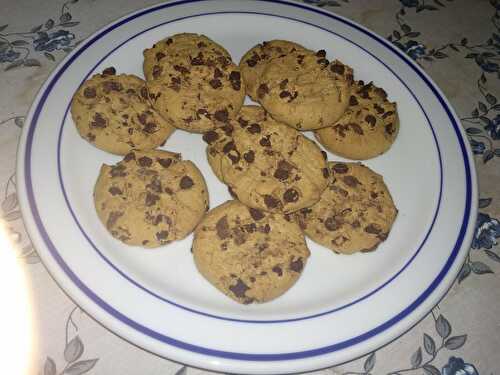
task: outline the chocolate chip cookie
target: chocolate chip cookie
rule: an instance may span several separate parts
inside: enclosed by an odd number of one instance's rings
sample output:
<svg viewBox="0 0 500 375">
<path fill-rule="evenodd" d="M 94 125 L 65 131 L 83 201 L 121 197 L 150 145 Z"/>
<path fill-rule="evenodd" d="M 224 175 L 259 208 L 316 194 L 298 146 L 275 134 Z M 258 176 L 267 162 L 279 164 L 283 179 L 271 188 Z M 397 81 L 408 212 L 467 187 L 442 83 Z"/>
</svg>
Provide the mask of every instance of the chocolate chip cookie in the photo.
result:
<svg viewBox="0 0 500 375">
<path fill-rule="evenodd" d="M 213 128 L 215 123 L 235 116 L 243 104 L 245 93 L 245 89 L 239 67 L 232 62 L 231 57 L 223 48 L 204 36 L 193 34 L 182 34 L 173 36 L 155 44 L 152 48 L 144 51 L 144 71 L 147 79 L 150 98 L 154 107 L 162 115 L 173 120 L 174 126 L 188 131 L 197 133 L 204 132 Z"/>
<path fill-rule="evenodd" d="M 399 129 L 399 122 L 396 103 L 388 101 L 386 92 L 381 88 L 377 87 L 371 82 L 365 85 L 363 81 L 357 81 L 354 86 L 349 101 L 349 106 L 343 116 L 336 122 L 330 126 L 314 131 L 315 136 L 322 145 L 335 154 L 352 159 L 365 160 L 379 155 L 387 151 L 396 139 Z"/>
<path fill-rule="evenodd" d="M 317 202 L 327 185 L 329 173 L 324 156 L 317 145 L 294 129 L 274 120 L 259 106 L 244 106 L 238 115 L 237 119 L 204 134 L 203 139 L 208 143 L 207 152 L 208 161 L 216 175 L 227 185 L 236 198 L 250 207 L 267 211 L 286 213 L 310 206 Z"/>
<path fill-rule="evenodd" d="M 304 51 L 296 51 L 281 55 L 273 59 L 266 64 L 259 81 L 256 92 L 257 96 L 256 100 L 269 112 L 274 119 L 300 130 L 307 130 L 318 129 L 329 125 L 338 120 L 345 111 L 348 105 L 353 81 L 353 72 L 351 68 L 337 60 L 330 62 L 326 59 L 326 53 L 323 49 L 316 53 Z"/>
<path fill-rule="evenodd" d="M 329 162 L 328 164 L 331 174 L 329 186 L 322 195 L 320 201 L 311 207 L 298 211 L 295 216 L 306 235 L 316 242 L 339 253 L 350 254 L 360 251 L 366 252 L 375 250 L 379 244 L 387 238 L 397 214 L 397 210 L 390 194 L 381 176 L 360 163 Z"/>
<path fill-rule="evenodd" d="M 193 243 L 193 252 L 194 260 L 199 271 L 212 285 L 237 302 L 247 304 L 254 302 L 259 303 L 269 301 L 281 295 L 291 288 L 300 276 L 310 254 L 305 242 L 304 236 L 296 223 L 285 220 L 282 215 L 249 208 L 237 201 L 228 201 L 210 211 L 196 228 Z"/>
<path fill-rule="evenodd" d="M 113 166 L 102 165 L 94 190 L 94 202 L 98 216 L 109 232 L 116 238 L 127 244 L 153 248 L 184 238 L 194 229 L 208 209 L 208 194 L 204 178 L 196 166 L 191 162 L 182 160 L 180 154 L 157 150 L 151 151 L 131 151 L 120 162 Z"/>
<path fill-rule="evenodd" d="M 71 106 L 71 112 L 73 120 L 80 135 L 98 148 L 111 153 L 123 155 L 133 149 L 150 150 L 162 145 L 174 130 L 171 122 L 161 116 L 153 109 L 149 99 L 145 81 L 133 75 L 121 74 L 117 76 L 114 68 L 108 68 L 84 82 L 74 95 Z"/>
<path fill-rule="evenodd" d="M 270 41 L 266 41 L 253 47 L 245 53 L 240 62 L 239 65 L 246 89 L 247 94 L 255 101 L 257 101 L 257 89 L 259 85 L 259 80 L 264 70 L 267 63 L 273 59 L 284 54 L 296 51 L 310 51 L 298 44 L 290 41 L 282 40 L 272 40 Z"/>
</svg>

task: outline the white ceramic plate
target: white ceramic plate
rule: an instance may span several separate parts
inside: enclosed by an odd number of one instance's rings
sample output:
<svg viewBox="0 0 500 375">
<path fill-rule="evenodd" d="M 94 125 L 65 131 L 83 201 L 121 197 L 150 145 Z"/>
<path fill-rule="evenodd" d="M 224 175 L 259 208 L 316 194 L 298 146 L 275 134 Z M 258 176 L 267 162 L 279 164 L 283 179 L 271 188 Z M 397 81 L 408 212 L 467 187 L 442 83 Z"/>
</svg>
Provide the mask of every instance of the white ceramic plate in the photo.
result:
<svg viewBox="0 0 500 375">
<path fill-rule="evenodd" d="M 225 372 L 278 373 L 310 370 L 337 364 L 368 353 L 402 334 L 422 318 L 442 297 L 456 277 L 469 246 L 476 214 L 477 187 L 470 149 L 456 116 L 441 92 L 425 73 L 387 41 L 353 22 L 320 9 L 286 1 L 188 1 L 166 3 L 133 13 L 96 32 L 67 57 L 50 76 L 35 100 L 24 129 L 18 153 L 18 191 L 26 225 L 44 263 L 62 288 L 89 313 L 117 334 L 148 350 L 187 364 Z M 237 304 L 217 291 L 197 273 L 190 251 L 192 237 L 155 250 L 127 247 L 109 235 L 99 221 L 93 207 L 92 191 L 101 163 L 116 163 L 120 158 L 98 150 L 79 137 L 68 111 L 72 94 L 85 79 L 108 66 L 115 66 L 117 71 L 142 75 L 142 50 L 162 38 L 178 32 L 204 33 L 226 47 L 237 62 L 245 51 L 259 42 L 276 38 L 294 40 L 312 49 L 326 49 L 329 58 L 338 58 L 354 68 L 356 78 L 374 82 L 385 89 L 398 104 L 401 123 L 400 133 L 394 145 L 386 154 L 365 163 L 383 175 L 400 212 L 389 237 L 374 253 L 340 256 L 309 241 L 312 254 L 299 282 L 283 296 L 267 304 L 245 306 Z M 163 148 L 181 153 L 200 167 L 208 183 L 212 208 L 230 198 L 225 187 L 215 177 L 208 166 L 201 136 L 177 131 Z"/>
</svg>

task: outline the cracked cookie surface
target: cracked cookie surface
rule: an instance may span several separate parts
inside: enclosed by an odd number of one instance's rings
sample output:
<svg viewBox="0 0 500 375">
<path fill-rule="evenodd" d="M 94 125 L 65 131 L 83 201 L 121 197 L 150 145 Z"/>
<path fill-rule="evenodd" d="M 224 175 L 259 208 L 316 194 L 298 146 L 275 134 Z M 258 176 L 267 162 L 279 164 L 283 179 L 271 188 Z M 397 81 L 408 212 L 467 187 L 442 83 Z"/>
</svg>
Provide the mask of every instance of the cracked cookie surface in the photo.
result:
<svg viewBox="0 0 500 375">
<path fill-rule="evenodd" d="M 256 100 L 269 112 L 274 119 L 300 130 L 309 130 L 318 129 L 329 125 L 339 119 L 347 107 L 350 95 L 353 78 L 353 72 L 351 68 L 337 60 L 330 62 L 326 59 L 326 53 L 323 49 L 316 53 L 299 51 L 289 52 L 273 59 L 266 64 L 259 81 Z"/>
<path fill-rule="evenodd" d="M 102 165 L 94 190 L 94 202 L 98 216 L 109 232 L 116 238 L 129 245 L 137 245 L 150 248 L 160 246 L 187 236 L 194 228 L 208 209 L 208 193 L 204 178 L 198 169 L 192 162 L 182 160 L 180 154 L 157 150 L 147 152 L 132 151 L 125 156 L 123 160 L 112 166 Z"/>
<path fill-rule="evenodd" d="M 184 33 L 175 35 L 158 42 L 152 48 L 144 50 L 144 62 L 143 66 L 151 101 L 160 114 L 171 119 L 176 127 L 192 132 L 201 133 L 213 128 L 216 121 L 224 121 L 235 116 L 243 104 L 245 94 L 245 90 L 239 67 L 233 63 L 230 55 L 225 49 L 205 36 L 201 35 Z"/>
<path fill-rule="evenodd" d="M 388 101 L 387 92 L 371 83 L 366 84 L 362 81 L 357 81 L 353 87 L 352 93 L 349 99 L 349 106 L 344 114 L 338 121 L 330 126 L 314 131 L 316 139 L 326 148 L 334 154 L 356 160 L 365 160 L 383 154 L 391 147 L 397 136 L 399 129 L 399 121 L 396 103 Z"/>
<path fill-rule="evenodd" d="M 123 155 L 133 149 L 150 150 L 162 145 L 175 129 L 170 121 L 163 118 L 152 106 L 149 100 L 145 81 L 133 75 L 124 74 L 116 75 L 114 68 L 107 68 L 100 74 L 95 75 L 84 83 L 76 92 L 72 100 L 71 109 L 72 117 L 80 136 L 100 149 L 114 154 Z"/>
<path fill-rule="evenodd" d="M 244 54 L 239 65 L 243 79 L 244 80 L 247 94 L 255 101 L 257 101 L 257 89 L 259 85 L 259 80 L 267 64 L 273 59 L 284 54 L 296 51 L 312 52 L 302 46 L 294 42 L 283 40 L 272 40 L 257 44 Z"/>
<path fill-rule="evenodd" d="M 281 295 L 291 288 L 300 276 L 310 254 L 305 242 L 304 235 L 296 223 L 285 220 L 282 215 L 250 208 L 237 201 L 228 201 L 208 212 L 196 229 L 193 244 L 193 255 L 198 270 L 212 285 L 237 302 L 246 304 L 254 302 L 259 303 L 271 300 Z"/>
<path fill-rule="evenodd" d="M 338 253 L 350 254 L 360 251 L 365 252 L 375 250 L 378 245 L 387 238 L 397 214 L 397 210 L 390 194 L 381 176 L 360 163 L 329 162 L 328 164 L 331 174 L 329 186 L 322 195 L 320 201 L 313 206 L 298 211 L 295 216 L 306 235 L 316 242 Z"/>
<path fill-rule="evenodd" d="M 328 171 L 323 153 L 315 143 L 296 130 L 275 121 L 259 106 L 244 106 L 238 115 L 237 119 L 204 134 L 203 139 L 208 143 L 207 156 L 212 169 L 219 179 L 228 185 L 234 197 L 250 207 L 272 212 L 288 213 L 313 204 L 318 201 L 328 182 Z"/>
</svg>

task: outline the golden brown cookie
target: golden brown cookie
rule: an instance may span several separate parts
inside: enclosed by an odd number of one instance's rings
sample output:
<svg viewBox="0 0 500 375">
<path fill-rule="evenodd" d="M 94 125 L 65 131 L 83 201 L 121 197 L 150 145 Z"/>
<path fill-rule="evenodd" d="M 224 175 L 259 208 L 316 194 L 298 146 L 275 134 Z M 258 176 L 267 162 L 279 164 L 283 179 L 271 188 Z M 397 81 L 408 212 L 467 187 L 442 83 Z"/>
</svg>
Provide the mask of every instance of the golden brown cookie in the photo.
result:
<svg viewBox="0 0 500 375">
<path fill-rule="evenodd" d="M 259 303 L 271 300 L 281 295 L 291 288 L 300 276 L 310 254 L 305 242 L 305 238 L 297 224 L 286 220 L 281 214 L 268 213 L 247 207 L 238 201 L 229 201 L 209 211 L 195 230 L 193 245 L 193 254 L 196 265 L 201 274 L 213 285 L 222 292 L 237 302 L 246 304 L 254 302 Z"/>
<path fill-rule="evenodd" d="M 164 116 L 171 119 L 176 127 L 192 132 L 198 133 L 207 131 L 213 128 L 216 121 L 224 121 L 235 116 L 243 104 L 245 93 L 245 88 L 241 78 L 239 67 L 233 63 L 228 53 L 206 37 L 194 34 L 182 34 L 182 43 L 177 43 L 179 37 L 175 35 L 157 44 L 151 49 L 144 52 L 145 59 L 144 68 L 151 100 L 155 109 Z"/>
<path fill-rule="evenodd" d="M 150 248 L 157 247 L 185 237 L 192 232 L 208 208 L 208 192 L 203 176 L 192 162 L 182 160 L 180 154 L 157 150 L 144 152 L 140 151 L 132 151 L 125 156 L 123 160 L 113 166 L 103 165 L 94 189 L 94 201 L 98 216 L 109 232 L 116 238 L 129 245 L 137 245 Z"/>
<path fill-rule="evenodd" d="M 115 75 L 115 68 L 108 68 L 102 74 L 98 74 L 83 83 L 73 97 L 71 108 L 72 118 L 80 135 L 98 148 L 111 153 L 123 155 L 133 149 L 150 150 L 162 145 L 174 130 L 172 123 L 161 116 L 153 109 L 149 100 L 145 81 L 136 76 L 123 74 Z"/>
<path fill-rule="evenodd" d="M 295 216 L 306 235 L 316 242 L 339 253 L 350 254 L 360 251 L 365 252 L 375 250 L 378 245 L 387 238 L 397 214 L 397 210 L 390 194 L 381 176 L 360 163 L 329 162 L 330 176 L 330 184 L 321 197 L 320 201 L 311 207 L 300 210 Z"/>
<path fill-rule="evenodd" d="M 310 51 L 298 44 L 290 41 L 282 40 L 272 40 L 270 41 L 266 41 L 251 48 L 242 58 L 239 64 L 243 80 L 245 84 L 247 94 L 254 100 L 257 101 L 257 88 L 259 85 L 259 80 L 268 62 L 273 59 L 284 54 L 296 51 Z"/>
<path fill-rule="evenodd" d="M 315 136 L 320 143 L 333 153 L 350 159 L 365 160 L 379 155 L 387 151 L 396 139 L 399 129 L 399 121 L 396 103 L 388 101 L 386 92 L 381 88 L 376 87 L 372 82 L 366 84 L 362 81 L 357 81 L 354 86 L 352 94 L 349 100 L 349 106 L 343 116 L 336 122 L 330 126 L 314 131 Z"/>
<path fill-rule="evenodd" d="M 228 186 L 235 197 L 248 206 L 266 211 L 288 213 L 312 205 L 318 201 L 328 182 L 328 172 L 324 156 L 317 145 L 296 130 L 275 121 L 259 106 L 244 106 L 238 115 L 237 120 L 229 122 L 224 126 L 205 133 L 203 139 L 208 143 L 207 152 L 208 161 L 216 175 Z"/>
<path fill-rule="evenodd" d="M 326 54 L 324 50 L 320 50 L 316 54 L 312 52 L 296 51 L 274 58 L 266 64 L 259 81 L 256 100 L 268 111 L 275 120 L 286 124 L 299 130 L 309 130 L 318 129 L 329 125 L 338 120 L 347 108 L 353 80 L 353 72 L 351 68 L 336 60 L 331 63 L 325 58 Z"/>
</svg>

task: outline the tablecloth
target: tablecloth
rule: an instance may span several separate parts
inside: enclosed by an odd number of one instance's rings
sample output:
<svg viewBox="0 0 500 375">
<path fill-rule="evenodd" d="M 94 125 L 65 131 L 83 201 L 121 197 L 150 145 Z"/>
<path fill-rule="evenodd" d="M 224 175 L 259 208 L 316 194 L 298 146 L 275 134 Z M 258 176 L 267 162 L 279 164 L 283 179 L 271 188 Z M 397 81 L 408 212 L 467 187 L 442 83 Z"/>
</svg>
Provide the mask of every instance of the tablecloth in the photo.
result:
<svg viewBox="0 0 500 375">
<path fill-rule="evenodd" d="M 367 356 L 345 364 L 315 372 L 319 374 L 433 374 L 453 375 L 494 374 L 500 372 L 500 248 L 498 241 L 500 232 L 500 0 L 303 0 L 308 4 L 330 10 L 358 22 L 386 38 L 407 54 L 431 76 L 448 97 L 460 118 L 473 150 L 479 179 L 480 207 L 471 249 L 457 280 L 445 297 L 423 320 L 401 337 Z M 10 249 L 22 263 L 29 289 L 33 336 L 32 352 L 26 360 L 30 374 L 171 374 L 182 375 L 208 372 L 162 358 L 141 349 L 113 334 L 90 317 L 62 292 L 42 264 L 24 229 L 16 194 L 15 174 L 17 145 L 28 109 L 41 85 L 60 60 L 92 32 L 113 20 L 134 10 L 155 4 L 156 0 L 54 0 L 43 2 L 32 0 L 2 0 L 0 5 L 0 182 L 1 218 L 14 245 Z"/>
</svg>

